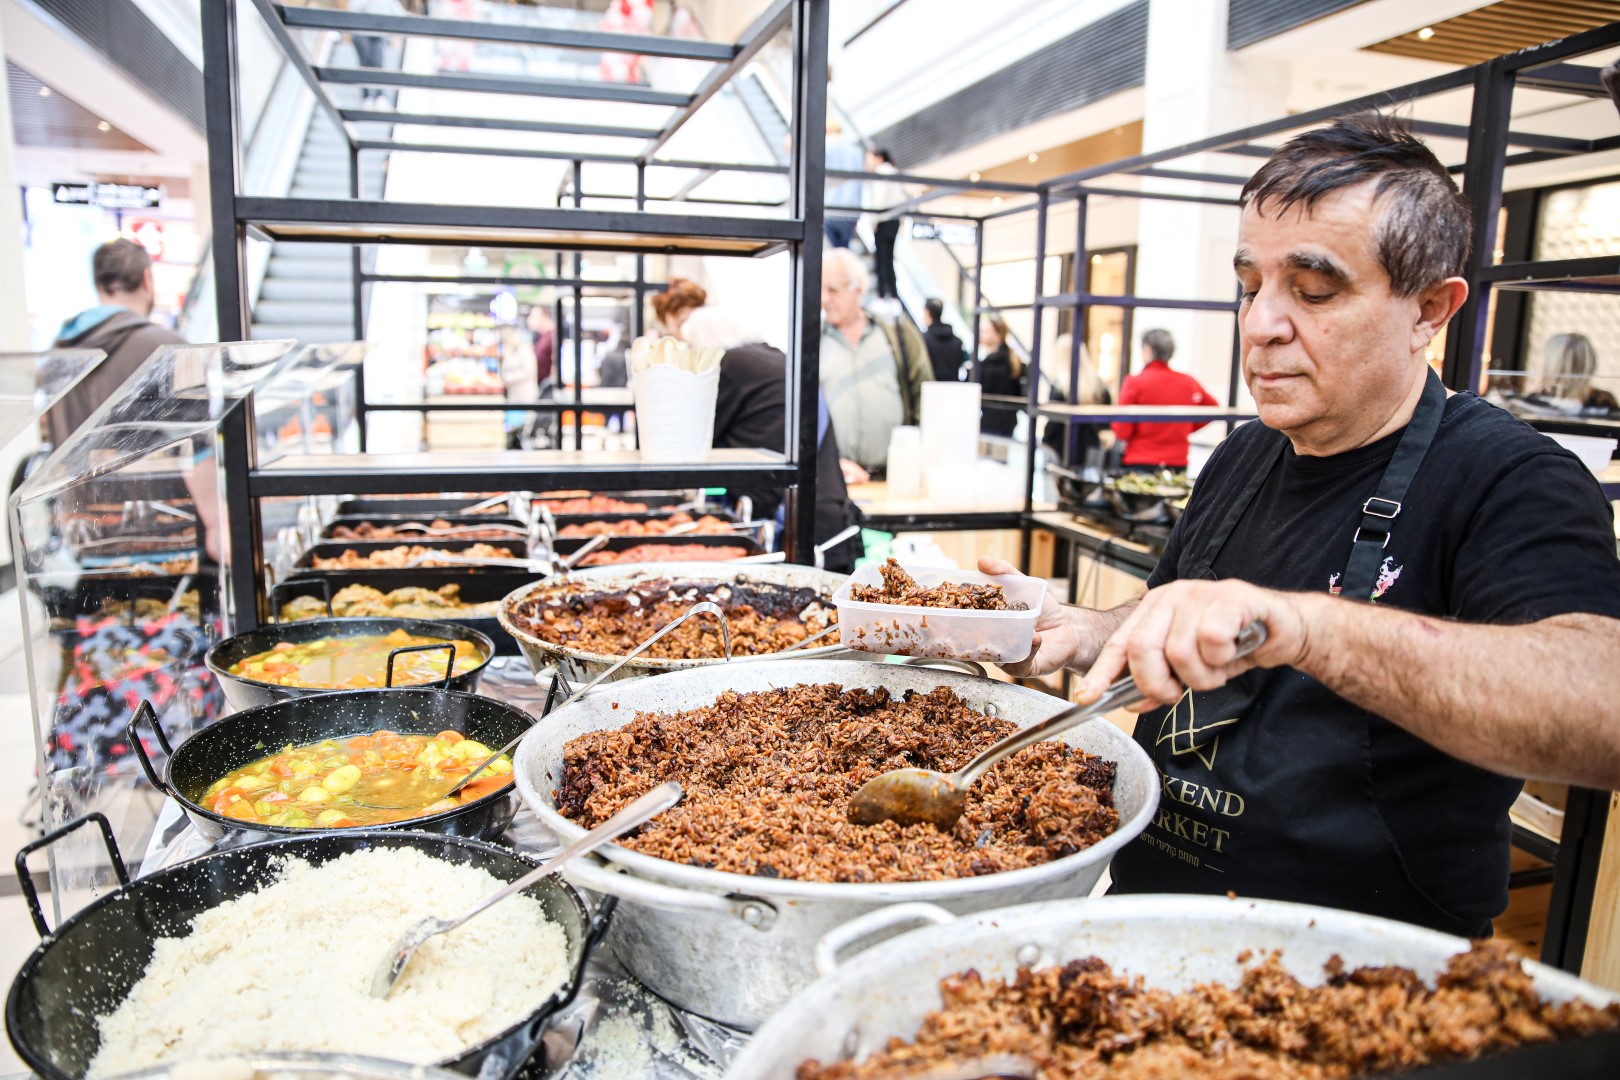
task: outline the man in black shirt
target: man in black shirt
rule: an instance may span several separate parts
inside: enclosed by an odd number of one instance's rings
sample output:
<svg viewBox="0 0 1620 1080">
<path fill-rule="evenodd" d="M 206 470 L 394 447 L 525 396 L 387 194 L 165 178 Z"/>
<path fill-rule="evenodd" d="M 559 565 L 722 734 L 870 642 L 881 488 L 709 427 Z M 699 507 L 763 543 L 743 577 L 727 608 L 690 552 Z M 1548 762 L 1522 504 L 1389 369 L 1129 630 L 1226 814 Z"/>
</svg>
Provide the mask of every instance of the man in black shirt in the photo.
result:
<svg viewBox="0 0 1620 1080">
<path fill-rule="evenodd" d="M 1142 597 L 1108 612 L 1045 604 L 1034 654 L 1014 672 L 1090 668 L 1079 696 L 1092 699 L 1127 669 L 1155 705 L 1137 720 L 1136 738 L 1162 771 L 1156 819 L 1112 864 L 1120 891 L 1236 893 L 1345 907 L 1467 935 L 1486 935 L 1506 903 L 1510 833 L 1507 812 L 1526 776 L 1607 788 L 1620 784 L 1620 575 L 1610 511 L 1595 480 L 1571 453 L 1471 393 L 1448 394 L 1425 362 L 1425 348 L 1463 303 L 1470 211 L 1439 161 L 1392 119 L 1364 115 L 1298 136 L 1280 149 L 1246 185 L 1235 268 L 1241 283 L 1242 369 L 1261 419 L 1236 430 L 1210 459 Z M 1233 639 L 1253 620 L 1269 632 L 1256 652 L 1238 660 Z"/>
<path fill-rule="evenodd" d="M 967 353 L 961 341 L 943 319 L 943 304 L 938 298 L 930 298 L 925 303 L 925 317 L 927 325 L 924 335 L 924 340 L 930 359 L 934 381 L 960 382 L 961 372 L 967 361 Z"/>
</svg>

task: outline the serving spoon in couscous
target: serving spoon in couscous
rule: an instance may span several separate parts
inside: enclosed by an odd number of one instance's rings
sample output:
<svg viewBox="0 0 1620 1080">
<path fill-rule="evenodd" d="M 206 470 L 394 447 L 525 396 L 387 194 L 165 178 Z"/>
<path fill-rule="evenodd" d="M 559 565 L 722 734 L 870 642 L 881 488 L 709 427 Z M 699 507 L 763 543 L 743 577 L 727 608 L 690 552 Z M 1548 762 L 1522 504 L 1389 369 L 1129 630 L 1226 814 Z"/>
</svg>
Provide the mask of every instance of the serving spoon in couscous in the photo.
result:
<svg viewBox="0 0 1620 1080">
<path fill-rule="evenodd" d="M 444 919 L 433 916 L 425 917 L 400 936 L 373 975 L 371 989 L 372 997 L 386 998 L 419 947 L 431 937 L 453 930 L 494 905 L 557 871 L 569 860 L 614 840 L 679 802 L 684 793 L 678 782 L 667 781 L 636 799 L 535 869 L 453 919 Z"/>
</svg>

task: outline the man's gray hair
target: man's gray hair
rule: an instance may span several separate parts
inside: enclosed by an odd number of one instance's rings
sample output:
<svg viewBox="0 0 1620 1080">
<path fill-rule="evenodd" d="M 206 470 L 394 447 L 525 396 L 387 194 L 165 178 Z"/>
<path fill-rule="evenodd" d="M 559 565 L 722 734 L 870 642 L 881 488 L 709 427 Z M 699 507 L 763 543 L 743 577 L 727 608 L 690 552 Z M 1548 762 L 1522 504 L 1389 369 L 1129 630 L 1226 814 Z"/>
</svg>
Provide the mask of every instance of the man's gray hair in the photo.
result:
<svg viewBox="0 0 1620 1080">
<path fill-rule="evenodd" d="M 1458 190 L 1445 167 L 1403 121 L 1386 114 L 1371 112 L 1336 119 L 1332 124 L 1297 135 L 1281 146 L 1244 185 L 1238 202 L 1262 213 L 1280 214 L 1297 205 L 1308 212 L 1317 201 L 1333 191 L 1371 181 L 1381 217 L 1374 229 L 1378 258 L 1397 296 L 1409 297 L 1466 271 L 1471 240 L 1472 213 L 1469 202 Z"/>
<path fill-rule="evenodd" d="M 847 248 L 829 248 L 823 252 L 823 274 L 824 278 L 827 269 L 834 265 L 838 265 L 844 269 L 849 286 L 863 295 L 869 290 L 870 276 L 864 261 Z"/>
<path fill-rule="evenodd" d="M 1150 329 L 1142 335 L 1142 345 L 1150 350 L 1154 360 L 1167 362 L 1173 357 L 1175 350 L 1175 340 L 1169 331 L 1162 329 Z"/>
</svg>

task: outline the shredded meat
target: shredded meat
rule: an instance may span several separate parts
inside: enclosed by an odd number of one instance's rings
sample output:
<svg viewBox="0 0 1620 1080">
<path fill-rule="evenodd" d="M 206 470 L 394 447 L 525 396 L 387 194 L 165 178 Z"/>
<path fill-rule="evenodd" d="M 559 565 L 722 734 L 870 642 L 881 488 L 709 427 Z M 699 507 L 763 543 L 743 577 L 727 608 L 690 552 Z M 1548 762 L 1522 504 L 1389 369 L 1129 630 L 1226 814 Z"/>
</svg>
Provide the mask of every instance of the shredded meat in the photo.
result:
<svg viewBox="0 0 1620 1080">
<path fill-rule="evenodd" d="M 623 500 L 601 495 L 592 495 L 585 497 L 540 499 L 537 503 L 544 506 L 554 514 L 606 513 L 640 513 L 647 512 L 649 508 L 648 503 Z"/>
<path fill-rule="evenodd" d="M 349 549 L 334 557 L 315 557 L 312 561 L 313 568 L 325 570 L 379 568 L 397 569 L 406 568 L 411 559 L 424 555 L 447 554 L 477 558 L 514 558 L 512 549 L 476 542 L 465 549 L 445 550 L 428 548 L 421 545 L 402 545 L 390 548 L 365 552 Z M 447 566 L 456 564 L 429 559 L 419 566 Z"/>
<path fill-rule="evenodd" d="M 1039 1080 L 1155 1080 L 1174 1076 L 1224 1080 L 1326 1080 L 1406 1070 L 1620 1027 L 1620 1004 L 1600 1008 L 1578 1001 L 1554 1005 L 1542 1001 L 1505 942 L 1481 942 L 1452 958 L 1432 989 L 1405 967 L 1367 967 L 1345 973 L 1337 956 L 1327 966 L 1328 980 L 1319 987 L 1306 987 L 1285 970 L 1275 952 L 1248 968 L 1237 988 L 1204 983 L 1180 994 L 1147 987 L 1142 979 L 1118 976 L 1097 956 L 1035 971 L 1023 967 L 1008 982 L 987 982 L 974 969 L 948 977 L 939 983 L 944 1007 L 926 1017 L 913 1043 L 892 1040 L 888 1048 L 858 1064 L 805 1062 L 797 1069 L 797 1080 L 898 1080 L 945 1061 L 1012 1053 L 1032 1061 Z"/>
<path fill-rule="evenodd" d="M 928 824 L 858 826 L 847 820 L 849 799 L 863 783 L 882 772 L 906 766 L 953 771 L 1016 728 L 1011 722 L 973 711 L 948 686 L 892 698 L 886 689 L 849 689 L 826 683 L 748 693 L 726 692 L 708 707 L 671 714 L 642 712 L 622 728 L 583 735 L 567 744 L 557 808 L 585 826 L 594 826 L 655 785 L 674 778 L 685 788 L 685 798 L 621 844 L 657 858 L 738 873 L 827 882 L 890 882 L 967 877 L 1028 867 L 1073 854 L 1112 833 L 1119 823 L 1112 796 L 1115 766 L 1059 742 L 1038 743 L 993 768 L 971 788 L 962 818 L 949 833 Z"/>
<path fill-rule="evenodd" d="M 587 537 L 601 534 L 614 535 L 655 536 L 664 535 L 677 526 L 693 524 L 694 518 L 689 513 L 679 513 L 642 520 L 633 519 L 611 520 L 606 519 L 563 526 L 558 533 L 559 538 Z M 732 523 L 715 515 L 705 515 L 696 520 L 695 526 L 686 532 L 690 535 L 714 535 L 725 534 L 732 531 Z"/>
<path fill-rule="evenodd" d="M 337 525 L 332 529 L 331 538 L 335 540 L 368 540 L 421 539 L 424 534 L 418 529 L 401 530 L 395 525 L 365 521 L 354 525 Z M 436 530 L 463 529 L 457 538 L 472 539 L 492 539 L 509 538 L 514 534 L 508 529 L 460 527 L 444 519 L 435 519 L 429 523 L 429 528 Z"/>
<path fill-rule="evenodd" d="M 736 545 L 677 544 L 672 542 L 638 544 L 620 551 L 600 551 L 584 557 L 581 566 L 590 566 L 656 562 L 719 562 L 742 558 L 750 554 L 749 548 Z"/>
<path fill-rule="evenodd" d="M 681 581 L 662 578 L 637 583 L 633 588 L 621 590 L 590 589 L 587 585 L 568 583 L 531 590 L 509 609 L 508 616 L 517 627 L 545 641 L 601 655 L 623 656 L 697 603 L 705 600 L 717 603 L 725 613 L 731 634 L 733 655 L 755 655 L 782 651 L 836 622 L 835 611 L 816 590 L 751 582 L 742 574 L 728 582 Z M 711 616 L 699 615 L 687 620 L 640 655 L 665 659 L 719 659 L 725 655 L 720 624 Z"/>
<path fill-rule="evenodd" d="M 906 572 L 894 558 L 889 557 L 880 569 L 883 582 L 882 587 L 851 584 L 850 598 L 858 602 L 957 609 L 992 610 L 1027 610 L 1027 605 L 1020 603 L 1009 606 L 1001 585 L 945 582 L 930 588 L 923 588 Z"/>
</svg>

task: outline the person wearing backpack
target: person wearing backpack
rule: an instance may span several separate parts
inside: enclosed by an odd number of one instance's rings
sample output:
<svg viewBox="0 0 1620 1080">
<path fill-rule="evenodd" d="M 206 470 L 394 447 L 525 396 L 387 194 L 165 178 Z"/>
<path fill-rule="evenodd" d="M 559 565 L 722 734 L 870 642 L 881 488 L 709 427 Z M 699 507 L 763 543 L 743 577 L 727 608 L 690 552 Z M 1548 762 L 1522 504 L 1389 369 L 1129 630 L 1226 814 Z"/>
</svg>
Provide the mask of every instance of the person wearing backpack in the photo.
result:
<svg viewBox="0 0 1620 1080">
<path fill-rule="evenodd" d="M 863 305 L 869 278 L 863 261 L 846 249 L 830 249 L 824 253 L 821 296 L 824 321 L 821 338 L 820 381 L 845 457 L 845 476 L 858 479 L 860 470 L 874 475 L 884 471 L 890 436 L 895 427 L 919 423 L 922 384 L 932 379 L 933 371 L 922 335 L 907 321 L 885 319 L 868 314 Z"/>
</svg>

